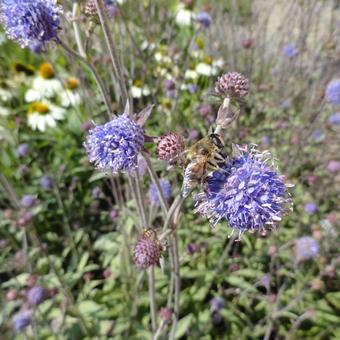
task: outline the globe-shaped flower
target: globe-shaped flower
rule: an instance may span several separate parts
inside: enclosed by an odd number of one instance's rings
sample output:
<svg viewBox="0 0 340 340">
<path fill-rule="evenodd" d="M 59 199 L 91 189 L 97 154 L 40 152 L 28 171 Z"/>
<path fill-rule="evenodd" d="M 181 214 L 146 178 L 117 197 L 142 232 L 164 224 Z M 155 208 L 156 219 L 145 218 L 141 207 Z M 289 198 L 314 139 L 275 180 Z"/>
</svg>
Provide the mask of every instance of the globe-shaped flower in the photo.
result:
<svg viewBox="0 0 340 340">
<path fill-rule="evenodd" d="M 145 269 L 153 265 L 159 265 L 159 262 L 161 254 L 161 246 L 157 238 L 156 232 L 151 229 L 148 229 L 143 232 L 135 246 L 134 251 L 133 258 L 134 256 L 134 262 L 137 268 L 141 269 Z"/>
<path fill-rule="evenodd" d="M 12 323 L 13 329 L 16 331 L 21 331 L 27 327 L 31 322 L 32 315 L 31 311 L 27 311 L 29 310 L 25 311 L 19 312 L 13 316 Z"/>
<path fill-rule="evenodd" d="M 98 169 L 110 169 L 114 172 L 133 170 L 137 165 L 137 160 L 138 154 L 141 150 L 144 143 L 144 137 L 143 130 L 137 123 L 130 119 L 127 115 L 124 114 L 103 125 L 99 125 L 90 130 L 85 143 L 85 147 L 87 151 L 89 159 Z"/>
<path fill-rule="evenodd" d="M 201 24 L 203 26 L 207 28 L 209 28 L 211 24 L 212 19 L 210 15 L 206 12 L 202 11 L 196 15 L 195 20 Z"/>
<path fill-rule="evenodd" d="M 329 124 L 334 125 L 340 125 L 340 112 L 336 112 L 336 113 L 331 114 L 328 119 Z"/>
<path fill-rule="evenodd" d="M 287 186 L 284 181 L 282 176 L 279 176 L 273 165 L 271 156 L 269 152 L 260 153 L 253 145 L 250 149 L 247 147 L 234 146 L 234 157 L 227 161 L 223 167 L 219 170 L 214 171 L 207 179 L 205 185 L 205 192 L 196 195 L 196 211 L 209 218 L 213 227 L 222 219 L 226 219 L 230 227 L 239 231 L 239 236 L 245 231 L 251 231 L 258 230 L 264 232 L 267 226 L 273 226 L 282 219 L 284 213 L 290 205 L 291 201 L 287 191 Z"/>
<path fill-rule="evenodd" d="M 43 286 L 37 285 L 39 286 L 35 286 L 30 289 L 27 294 L 27 300 L 30 305 L 34 306 L 38 305 L 43 302 L 46 296 L 46 292 Z"/>
<path fill-rule="evenodd" d="M 289 58 L 293 58 L 298 55 L 299 52 L 297 48 L 293 43 L 290 43 L 283 47 L 282 52 L 285 56 Z"/>
<path fill-rule="evenodd" d="M 169 133 L 161 137 L 157 145 L 157 150 L 159 159 L 171 162 L 175 162 L 184 150 L 184 146 L 185 147 L 183 138 L 180 134 L 172 132 Z"/>
<path fill-rule="evenodd" d="M 228 72 L 219 77 L 215 85 L 215 94 L 219 96 L 226 97 L 235 98 L 243 98 L 248 94 L 250 87 L 249 81 L 246 77 L 241 74 L 237 72 Z"/>
<path fill-rule="evenodd" d="M 148 193 L 148 196 L 151 203 L 155 205 L 160 205 L 160 201 L 158 191 L 156 185 L 152 183 L 150 186 Z M 172 197 L 172 188 L 170 182 L 166 180 L 162 179 L 160 181 L 160 186 L 165 199 L 168 200 Z"/>
<path fill-rule="evenodd" d="M 327 102 L 333 105 L 338 106 L 340 105 L 340 79 L 333 79 L 328 85 L 326 89 L 325 95 Z"/>
<path fill-rule="evenodd" d="M 307 236 L 300 238 L 296 240 L 295 247 L 295 258 L 297 262 L 300 262 L 313 258 L 318 255 L 319 251 L 319 244 L 314 238 Z"/>
<path fill-rule="evenodd" d="M 50 41 L 58 39 L 58 33 L 60 22 L 59 13 L 60 15 L 60 9 L 54 0 L 2 0 L 0 6 L 0 19 L 10 39 L 17 41 L 23 48 L 38 43 L 44 44 Z"/>
</svg>

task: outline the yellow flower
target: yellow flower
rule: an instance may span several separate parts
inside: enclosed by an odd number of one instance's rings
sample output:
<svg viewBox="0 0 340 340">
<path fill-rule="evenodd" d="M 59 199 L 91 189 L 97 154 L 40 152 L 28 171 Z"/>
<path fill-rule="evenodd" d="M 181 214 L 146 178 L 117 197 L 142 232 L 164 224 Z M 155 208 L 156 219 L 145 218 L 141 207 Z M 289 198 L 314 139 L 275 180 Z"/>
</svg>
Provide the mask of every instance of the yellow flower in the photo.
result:
<svg viewBox="0 0 340 340">
<path fill-rule="evenodd" d="M 55 77 L 55 72 L 53 66 L 49 63 L 46 62 L 42 64 L 39 69 L 39 74 L 42 78 L 46 79 L 50 79 Z"/>
<path fill-rule="evenodd" d="M 34 130 L 38 130 L 42 132 L 46 131 L 47 128 L 56 127 L 56 121 L 64 118 L 65 109 L 54 105 L 47 101 L 41 101 L 39 102 L 34 102 L 29 106 L 28 113 L 28 125 Z"/>
</svg>

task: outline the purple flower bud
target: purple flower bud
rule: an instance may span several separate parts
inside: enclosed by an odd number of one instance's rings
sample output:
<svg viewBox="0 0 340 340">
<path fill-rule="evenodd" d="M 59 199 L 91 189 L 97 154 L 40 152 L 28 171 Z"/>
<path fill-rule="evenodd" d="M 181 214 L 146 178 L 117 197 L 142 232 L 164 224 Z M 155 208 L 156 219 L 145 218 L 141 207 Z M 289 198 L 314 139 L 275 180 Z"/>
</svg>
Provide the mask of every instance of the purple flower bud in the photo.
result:
<svg viewBox="0 0 340 340">
<path fill-rule="evenodd" d="M 33 206 L 36 202 L 36 197 L 32 195 L 24 195 L 21 200 L 21 205 L 25 208 L 29 208 Z"/>
<path fill-rule="evenodd" d="M 313 202 L 309 202 L 305 204 L 304 209 L 306 212 L 306 213 L 310 215 L 314 214 L 317 209 L 317 205 Z"/>
<path fill-rule="evenodd" d="M 54 181 L 53 181 L 52 177 L 48 176 L 49 175 L 44 175 L 44 176 L 40 178 L 40 184 L 43 189 L 48 190 L 53 188 Z"/>
<path fill-rule="evenodd" d="M 135 264 L 138 269 L 145 269 L 151 266 L 155 265 L 159 265 L 160 258 L 161 254 L 161 246 L 157 238 L 157 235 L 155 231 L 151 229 L 147 230 L 140 236 L 138 241 L 135 246 L 133 255 Z"/>
<path fill-rule="evenodd" d="M 148 195 L 150 202 L 155 205 L 160 205 L 160 201 L 157 188 L 155 184 L 152 183 L 149 188 Z M 168 200 L 172 197 L 172 188 L 170 182 L 166 180 L 162 179 L 160 181 L 160 186 L 165 199 Z"/>
<path fill-rule="evenodd" d="M 198 248 L 196 244 L 192 243 L 191 243 L 187 245 L 187 253 L 191 255 L 195 253 L 196 252 Z"/>
<path fill-rule="evenodd" d="M 104 195 L 101 188 L 100 187 L 96 187 L 92 189 L 92 193 L 91 194 L 93 199 L 98 199 L 104 196 Z"/>
<path fill-rule="evenodd" d="M 335 79 L 331 81 L 328 83 L 325 93 L 325 97 L 328 103 L 333 105 L 338 106 L 340 105 L 340 79 Z"/>
<path fill-rule="evenodd" d="M 206 117 L 212 113 L 212 109 L 210 105 L 201 105 L 198 109 L 199 112 L 202 117 Z"/>
<path fill-rule="evenodd" d="M 329 116 L 328 120 L 329 124 L 334 125 L 339 125 L 340 123 L 340 112 L 336 112 Z"/>
<path fill-rule="evenodd" d="M 38 305 L 44 301 L 46 292 L 43 286 L 35 286 L 30 289 L 27 294 L 27 300 L 30 305 L 34 306 Z"/>
<path fill-rule="evenodd" d="M 210 15 L 206 12 L 202 11 L 203 12 L 198 13 L 195 18 L 197 22 L 198 22 L 203 26 L 207 28 L 209 28 L 211 24 L 212 19 Z"/>
<path fill-rule="evenodd" d="M 292 103 L 291 99 L 288 98 L 288 99 L 283 100 L 281 103 L 281 107 L 286 110 L 287 109 L 289 109 L 290 108 Z"/>
<path fill-rule="evenodd" d="M 295 247 L 295 257 L 297 262 L 300 262 L 313 258 L 319 254 L 319 244 L 314 238 L 307 236 L 300 238 L 296 240 Z"/>
<path fill-rule="evenodd" d="M 197 139 L 199 135 L 199 134 L 198 130 L 194 129 L 190 129 L 189 131 L 188 138 L 191 140 Z"/>
<path fill-rule="evenodd" d="M 17 153 L 19 157 L 25 157 L 27 154 L 29 149 L 29 145 L 26 143 L 22 143 L 24 144 L 20 144 L 17 149 Z"/>
<path fill-rule="evenodd" d="M 211 306 L 211 310 L 214 312 L 218 311 L 223 308 L 225 304 L 225 300 L 221 297 L 214 297 L 210 302 Z"/>
<path fill-rule="evenodd" d="M 189 84 L 188 87 L 188 91 L 192 94 L 196 93 L 198 88 L 197 85 L 193 84 Z"/>
<path fill-rule="evenodd" d="M 290 43 L 283 47 L 282 51 L 285 56 L 289 58 L 293 58 L 298 55 L 299 52 L 297 48 L 293 43 Z"/>
<path fill-rule="evenodd" d="M 170 309 L 166 307 L 161 307 L 159 314 L 161 319 L 162 320 L 166 322 L 170 322 L 172 318 L 172 313 L 171 309 Z"/>
<path fill-rule="evenodd" d="M 164 83 L 164 88 L 167 90 L 174 90 L 175 88 L 175 82 L 173 80 L 169 79 L 165 79 L 163 85 Z"/>
<path fill-rule="evenodd" d="M 30 325 L 31 321 L 32 315 L 31 311 L 21 311 L 23 312 L 19 312 L 13 316 L 12 323 L 13 329 L 18 332 L 23 330 L 28 326 Z"/>
<path fill-rule="evenodd" d="M 328 171 L 333 172 L 331 173 L 336 173 L 340 171 L 340 161 L 332 160 L 328 163 L 327 167 Z"/>
<path fill-rule="evenodd" d="M 119 214 L 117 210 L 116 209 L 112 209 L 109 213 L 109 215 L 110 219 L 114 221 L 115 220 L 116 220 Z"/>
</svg>

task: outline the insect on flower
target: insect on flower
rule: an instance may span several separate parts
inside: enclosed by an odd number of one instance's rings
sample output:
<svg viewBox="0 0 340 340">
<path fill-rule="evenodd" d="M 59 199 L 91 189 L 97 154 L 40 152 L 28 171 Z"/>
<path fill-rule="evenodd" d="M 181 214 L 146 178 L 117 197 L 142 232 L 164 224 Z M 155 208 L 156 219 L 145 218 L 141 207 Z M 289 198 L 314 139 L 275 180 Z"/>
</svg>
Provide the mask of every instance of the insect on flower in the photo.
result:
<svg viewBox="0 0 340 340">
<path fill-rule="evenodd" d="M 220 169 L 220 165 L 225 163 L 226 158 L 222 151 L 224 145 L 220 135 L 215 133 L 212 133 L 197 142 L 184 151 L 184 160 L 183 162 L 185 169 L 182 190 L 182 196 L 187 197 L 192 189 L 197 185 L 201 185 L 205 178 L 206 178 L 210 171 Z"/>
</svg>

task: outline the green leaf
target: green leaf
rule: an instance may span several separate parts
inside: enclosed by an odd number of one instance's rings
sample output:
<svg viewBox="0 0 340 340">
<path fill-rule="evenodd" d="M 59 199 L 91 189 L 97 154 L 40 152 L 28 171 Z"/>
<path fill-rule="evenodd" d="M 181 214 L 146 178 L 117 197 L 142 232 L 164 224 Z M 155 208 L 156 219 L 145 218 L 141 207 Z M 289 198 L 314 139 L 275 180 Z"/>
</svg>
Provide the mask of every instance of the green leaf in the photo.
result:
<svg viewBox="0 0 340 340">
<path fill-rule="evenodd" d="M 188 314 L 188 315 L 179 320 L 177 327 L 176 333 L 175 335 L 175 339 L 178 339 L 185 335 L 185 334 L 188 330 L 191 324 L 193 318 L 193 314 Z"/>
</svg>

